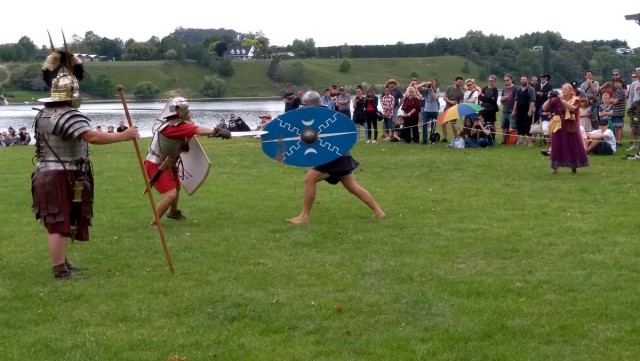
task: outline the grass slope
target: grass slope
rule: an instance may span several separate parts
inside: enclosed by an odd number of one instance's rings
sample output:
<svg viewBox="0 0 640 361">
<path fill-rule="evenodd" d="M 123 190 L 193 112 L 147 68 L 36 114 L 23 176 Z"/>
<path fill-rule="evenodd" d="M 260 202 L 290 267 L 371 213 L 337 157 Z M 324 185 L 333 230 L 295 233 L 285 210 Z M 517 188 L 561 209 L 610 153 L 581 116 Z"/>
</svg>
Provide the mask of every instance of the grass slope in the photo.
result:
<svg viewBox="0 0 640 361">
<path fill-rule="evenodd" d="M 317 89 L 321 91 L 335 83 L 353 87 L 357 84 L 365 83 L 375 85 L 383 84 L 390 78 L 395 78 L 405 87 L 413 71 L 421 79 L 434 78 L 438 80 L 442 88 L 452 83 L 456 76 L 477 78 L 481 71 L 479 66 L 461 57 L 455 56 L 444 57 L 380 59 L 349 59 L 352 65 L 350 73 L 343 73 L 338 70 L 343 59 L 320 59 L 282 60 L 281 65 L 285 75 L 292 70 L 293 63 L 300 62 L 304 65 L 305 84 L 296 84 L 296 87 Z M 217 75 L 209 70 L 195 63 L 176 63 L 157 61 L 120 61 L 116 62 L 85 62 L 86 73 L 94 79 L 103 74 L 108 76 L 115 85 L 122 84 L 128 94 L 132 96 L 135 85 L 143 81 L 150 81 L 162 90 L 160 94 L 179 89 L 191 99 L 201 97 L 199 91 L 205 76 Z M 224 97 L 267 97 L 280 96 L 284 85 L 272 81 L 267 76 L 270 61 L 257 61 L 233 61 L 234 73 L 231 77 L 220 77 L 226 81 L 227 91 Z M 42 97 L 46 93 L 36 92 L 27 92 L 9 88 L 6 92 L 13 96 L 12 102 L 28 101 Z M 470 69 L 466 75 L 462 70 L 466 61 Z M 10 65 L 13 70 L 20 65 Z M 480 79 L 480 84 L 486 80 Z"/>
<path fill-rule="evenodd" d="M 91 146 L 96 180 L 95 216 L 91 243 L 70 245 L 70 259 L 91 267 L 89 280 L 74 282 L 52 281 L 44 233 L 30 212 L 29 180 L 33 147 L 0 149 L 4 237 L 0 238 L 0 305 L 0 347 L 4 360 L 167 360 L 176 355 L 193 360 L 637 360 L 640 356 L 636 310 L 640 308 L 637 258 L 640 253 L 635 224 L 638 193 L 636 183 L 638 163 L 613 157 L 591 157 L 591 166 L 573 175 L 565 168 L 555 177 L 550 174 L 548 158 L 540 156 L 536 148 L 503 146 L 487 149 L 450 150 L 442 144 L 430 146 L 400 144 L 356 145 L 351 153 L 362 163 L 355 173 L 360 183 L 373 193 L 389 217 L 383 220 L 371 219 L 369 210 L 341 187 L 320 183 L 311 224 L 293 226 L 283 220 L 300 212 L 304 169 L 285 166 L 263 156 L 258 141 L 206 139 L 202 142 L 213 163 L 209 179 L 193 197 L 183 196 L 180 203 L 188 218 L 182 222 L 165 220 L 165 231 L 177 272 L 169 273 L 157 232 L 147 228 L 151 215 L 132 144 Z"/>
</svg>

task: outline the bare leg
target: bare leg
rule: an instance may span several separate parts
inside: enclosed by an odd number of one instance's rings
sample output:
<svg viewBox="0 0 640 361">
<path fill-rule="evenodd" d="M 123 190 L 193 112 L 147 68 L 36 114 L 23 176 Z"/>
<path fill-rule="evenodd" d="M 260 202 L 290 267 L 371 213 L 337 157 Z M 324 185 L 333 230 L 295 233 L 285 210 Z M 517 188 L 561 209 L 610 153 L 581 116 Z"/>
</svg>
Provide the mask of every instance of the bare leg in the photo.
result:
<svg viewBox="0 0 640 361">
<path fill-rule="evenodd" d="M 451 127 L 453 134 L 452 136 L 454 139 L 458 137 L 458 129 L 456 125 L 452 124 L 451 123 Z"/>
<path fill-rule="evenodd" d="M 321 181 L 329 177 L 329 173 L 323 173 L 313 169 L 310 169 L 307 173 L 304 178 L 304 185 L 303 206 L 300 214 L 296 217 L 287 219 L 288 222 L 295 224 L 308 223 L 310 215 L 311 210 L 315 199 L 316 193 L 316 183 Z"/>
<path fill-rule="evenodd" d="M 65 263 L 66 250 L 67 246 L 67 237 L 61 234 L 55 233 L 48 233 L 47 237 L 48 243 L 49 253 L 53 267 Z"/>
<path fill-rule="evenodd" d="M 176 189 L 173 189 L 168 191 L 163 194 L 163 199 L 158 203 L 156 208 L 160 220 L 169 208 L 177 205 L 178 193 Z M 155 224 L 155 220 L 153 220 L 151 225 Z"/>
<path fill-rule="evenodd" d="M 380 218 L 385 218 L 385 213 L 381 209 L 371 194 L 364 188 L 358 184 L 353 173 L 345 176 L 341 177 L 341 181 L 343 185 L 349 192 L 353 194 L 357 197 L 373 210 L 373 217 Z"/>
<path fill-rule="evenodd" d="M 171 203 L 170 208 L 170 213 L 174 213 L 178 212 L 178 204 L 180 196 L 179 191 L 179 189 L 175 189 L 176 192 L 174 201 Z"/>
</svg>

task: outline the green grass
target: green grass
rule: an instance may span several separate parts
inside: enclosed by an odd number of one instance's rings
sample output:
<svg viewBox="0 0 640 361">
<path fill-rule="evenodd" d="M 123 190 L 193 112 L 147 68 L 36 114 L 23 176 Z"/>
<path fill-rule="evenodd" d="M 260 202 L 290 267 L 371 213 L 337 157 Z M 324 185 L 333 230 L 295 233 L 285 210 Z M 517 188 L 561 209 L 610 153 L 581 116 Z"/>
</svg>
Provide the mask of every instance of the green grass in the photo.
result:
<svg viewBox="0 0 640 361">
<path fill-rule="evenodd" d="M 451 150 L 440 144 L 433 146 L 398 144 L 356 145 L 351 153 L 361 162 L 355 177 L 373 194 L 389 217 L 383 220 L 372 219 L 370 210 L 341 187 L 320 183 L 310 225 L 289 225 L 283 220 L 300 212 L 304 169 L 286 166 L 266 158 L 255 139 L 202 140 L 213 164 L 209 179 L 193 197 L 182 196 L 181 207 L 189 219 L 181 222 L 163 221 L 176 272 L 169 273 L 157 232 L 146 228 L 152 216 L 132 144 L 91 146 L 96 180 L 95 219 L 90 243 L 69 245 L 70 259 L 91 267 L 89 279 L 75 282 L 55 281 L 51 277 L 44 232 L 31 214 L 29 180 L 33 147 L 0 149 L 4 236 L 0 240 L 0 348 L 4 360 L 167 360 L 175 354 L 194 360 L 637 360 L 640 356 L 638 257 L 640 250 L 637 234 L 637 163 L 616 156 L 590 158 L 591 166 L 579 169 L 577 176 L 562 168 L 555 177 L 550 174 L 549 161 L 534 147 L 499 146 L 492 149 Z"/>
</svg>

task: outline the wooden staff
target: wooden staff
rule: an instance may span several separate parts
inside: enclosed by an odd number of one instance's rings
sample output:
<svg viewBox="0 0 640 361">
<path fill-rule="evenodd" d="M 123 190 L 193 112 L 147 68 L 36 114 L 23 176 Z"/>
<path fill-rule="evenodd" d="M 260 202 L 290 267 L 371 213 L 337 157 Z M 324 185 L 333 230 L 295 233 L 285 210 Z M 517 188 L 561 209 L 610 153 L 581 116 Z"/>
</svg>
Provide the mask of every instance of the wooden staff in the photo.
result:
<svg viewBox="0 0 640 361">
<path fill-rule="evenodd" d="M 154 216 L 154 220 L 158 230 L 167 261 L 169 267 L 172 273 L 174 273 L 174 269 L 167 243 L 165 237 L 164 232 L 156 206 L 149 182 L 149 178 L 144 167 L 143 161 L 140 150 L 139 144 L 137 139 L 133 140 L 141 171 L 145 182 L 146 192 L 149 196 L 151 206 Z M 123 86 L 118 84 L 117 88 L 129 126 L 132 127 L 133 125 L 124 94 Z"/>
</svg>

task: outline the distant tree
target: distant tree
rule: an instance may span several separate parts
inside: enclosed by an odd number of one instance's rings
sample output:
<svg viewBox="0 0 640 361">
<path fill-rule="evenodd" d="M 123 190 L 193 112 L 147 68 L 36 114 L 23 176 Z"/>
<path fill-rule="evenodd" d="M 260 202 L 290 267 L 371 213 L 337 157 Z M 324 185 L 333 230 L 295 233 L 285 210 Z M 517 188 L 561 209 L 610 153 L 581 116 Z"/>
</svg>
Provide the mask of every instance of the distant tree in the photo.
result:
<svg viewBox="0 0 640 361">
<path fill-rule="evenodd" d="M 214 46 L 214 50 L 215 54 L 219 57 L 222 57 L 227 50 L 228 49 L 228 45 L 227 43 L 223 41 L 218 41 L 220 42 L 216 42 Z"/>
<path fill-rule="evenodd" d="M 33 42 L 29 37 L 24 36 L 19 39 L 19 40 L 17 45 L 24 50 L 24 61 L 34 61 L 38 50 L 34 43 Z"/>
<path fill-rule="evenodd" d="M 348 73 L 351 71 L 352 65 L 349 59 L 346 58 L 341 62 L 340 66 L 339 71 L 343 73 Z"/>
<path fill-rule="evenodd" d="M 340 46 L 340 48 L 339 52 L 341 57 L 344 58 L 350 58 L 351 56 L 351 48 L 345 43 L 344 45 Z"/>
<path fill-rule="evenodd" d="M 271 60 L 267 75 L 272 80 L 276 82 L 281 82 L 284 80 L 284 76 L 282 68 L 280 66 L 280 58 L 275 58 Z"/>
<path fill-rule="evenodd" d="M 553 73 L 553 68 L 551 60 L 552 60 L 551 53 L 551 47 L 547 38 L 545 37 L 543 42 L 542 59 L 542 73 L 546 74 L 550 74 Z"/>
<path fill-rule="evenodd" d="M 465 61 L 461 70 L 463 74 L 469 74 L 470 70 L 470 68 L 468 62 Z"/>
<path fill-rule="evenodd" d="M 152 83 L 148 81 L 144 81 L 139 83 L 134 86 L 133 94 L 134 94 L 136 98 L 149 99 L 155 98 L 160 94 L 160 90 L 157 86 Z"/>
<path fill-rule="evenodd" d="M 166 51 L 164 56 L 167 60 L 171 60 L 173 61 L 177 60 L 177 56 L 178 56 L 177 52 L 173 49 L 170 49 Z"/>
<path fill-rule="evenodd" d="M 221 79 L 214 75 L 215 76 L 206 76 L 200 91 L 201 94 L 207 97 L 215 98 L 219 98 L 223 96 L 226 91 L 226 82 L 222 79 Z"/>
<path fill-rule="evenodd" d="M 292 65 L 290 71 L 285 74 L 287 81 L 293 84 L 303 85 L 306 81 L 306 70 L 304 64 L 300 61 L 295 61 Z"/>
<path fill-rule="evenodd" d="M 47 87 L 42 79 L 42 75 L 41 66 L 38 64 L 31 64 L 23 67 L 18 67 L 12 70 L 11 83 L 15 85 L 18 88 L 25 90 L 42 90 Z"/>
<path fill-rule="evenodd" d="M 114 96 L 115 94 L 116 87 L 112 80 L 108 76 L 104 74 L 99 74 L 93 83 L 94 91 L 95 95 L 101 98 L 109 98 Z"/>
<path fill-rule="evenodd" d="M 234 73 L 234 68 L 233 68 L 231 60 L 228 58 L 224 58 L 219 61 L 218 71 L 218 75 L 219 74 L 223 76 L 232 76 Z"/>
<path fill-rule="evenodd" d="M 165 36 L 160 42 L 158 51 L 166 57 L 168 50 L 173 50 L 175 53 L 175 58 L 170 60 L 176 60 L 183 61 L 186 59 L 185 54 L 185 50 L 186 46 L 184 42 L 181 38 L 174 36 Z"/>
</svg>

